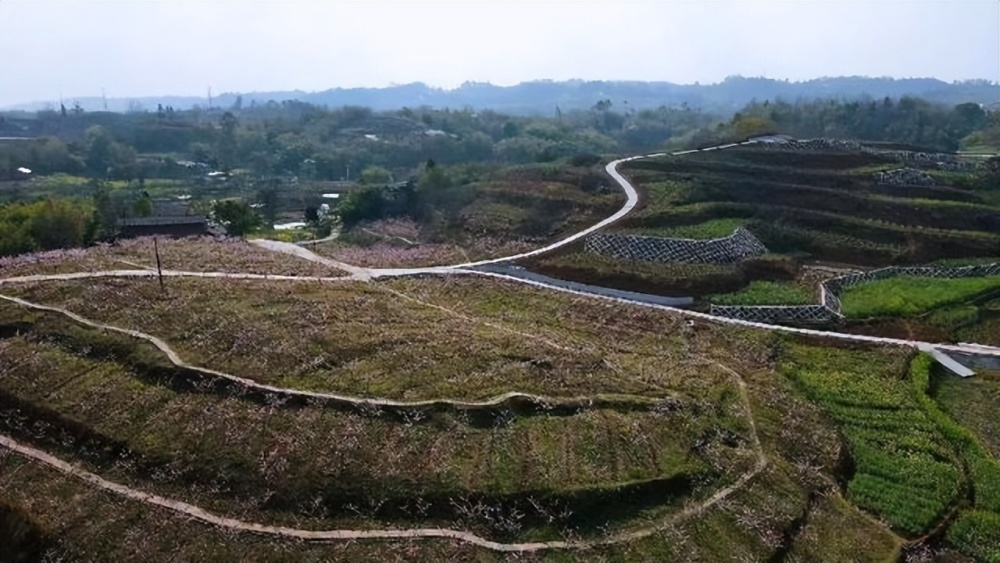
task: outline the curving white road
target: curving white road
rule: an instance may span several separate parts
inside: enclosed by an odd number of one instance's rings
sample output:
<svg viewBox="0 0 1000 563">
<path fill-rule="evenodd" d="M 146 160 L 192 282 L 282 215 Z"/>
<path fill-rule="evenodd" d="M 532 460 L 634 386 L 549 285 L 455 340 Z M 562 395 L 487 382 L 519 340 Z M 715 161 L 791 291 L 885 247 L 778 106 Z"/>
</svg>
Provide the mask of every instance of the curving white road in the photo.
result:
<svg viewBox="0 0 1000 563">
<path fill-rule="evenodd" d="M 37 449 L 19 443 L 10 437 L 0 435 L 0 446 L 87 482 L 94 486 L 138 501 L 172 510 L 209 524 L 234 530 L 314 541 L 373 539 L 444 538 L 465 542 L 492 550 L 510 552 L 533 552 L 550 549 L 580 549 L 642 538 L 657 532 L 663 526 L 702 512 L 744 486 L 767 465 L 757 434 L 744 383 L 739 375 L 727 369 L 737 380 L 750 423 L 758 461 L 754 468 L 744 474 L 733 484 L 717 492 L 705 500 L 667 518 L 664 522 L 635 531 L 620 533 L 595 541 L 564 541 L 513 543 L 495 542 L 464 531 L 438 528 L 373 530 L 339 530 L 317 531 L 270 526 L 222 517 L 185 502 L 165 498 L 109 481 Z M 797 328 L 731 319 L 645 301 L 604 295 L 498 273 L 473 270 L 478 266 L 512 261 L 542 254 L 572 243 L 628 215 L 638 202 L 637 190 L 616 168 L 622 163 L 640 158 L 663 156 L 656 154 L 617 160 L 607 165 L 606 171 L 621 187 L 628 197 L 625 205 L 613 215 L 586 229 L 542 248 L 512 256 L 433 268 L 381 269 L 361 268 L 319 256 L 301 246 L 275 241 L 257 240 L 253 243 L 268 250 L 288 253 L 347 272 L 349 277 L 311 277 L 209 272 L 164 271 L 164 275 L 218 278 L 317 281 L 369 280 L 381 277 L 428 274 L 439 275 L 464 274 L 492 277 L 576 295 L 656 309 L 706 321 L 842 340 L 908 346 L 929 352 L 946 365 L 956 362 L 940 353 L 950 351 L 1000 357 L 1000 348 L 966 343 L 950 345 Z M 63 309 L 28 302 L 18 298 L 0 295 L 2 299 L 22 306 L 64 314 L 80 323 L 146 340 L 162 350 L 174 364 L 264 390 L 305 395 L 354 403 L 367 403 L 377 406 L 400 406 L 407 407 L 447 404 L 454 406 L 478 406 L 493 405 L 518 398 L 554 403 L 575 403 L 589 398 L 547 398 L 514 393 L 505 394 L 480 402 L 467 402 L 445 399 L 422 401 L 412 403 L 298 391 L 264 385 L 239 377 L 187 364 L 163 341 L 148 334 L 94 322 Z M 0 280 L 4 284 L 103 277 L 152 277 L 156 272 L 146 269 L 25 276 Z M 721 150 L 739 145 L 731 144 L 701 150 Z"/>
<path fill-rule="evenodd" d="M 626 202 L 616 213 L 592 226 L 541 248 L 515 255 L 445 266 L 404 268 L 367 268 L 355 266 L 321 256 L 300 245 L 264 239 L 257 239 L 249 241 L 263 249 L 289 254 L 343 271 L 350 275 L 342 277 L 311 277 L 209 272 L 164 271 L 164 275 L 242 279 L 338 281 L 356 280 L 367 281 L 380 278 L 419 275 L 451 275 L 460 274 L 486 276 L 577 295 L 667 311 L 680 315 L 711 322 L 846 341 L 877 343 L 912 347 L 929 353 L 954 373 L 963 376 L 973 375 L 972 371 L 944 354 L 952 352 L 1000 358 L 1000 348 L 973 343 L 945 344 L 808 329 L 734 319 L 645 301 L 640 298 L 624 298 L 571 288 L 552 282 L 547 283 L 494 272 L 486 272 L 474 269 L 479 266 L 509 262 L 547 253 L 577 241 L 623 218 L 633 211 L 638 202 L 638 192 L 628 179 L 617 170 L 622 163 L 640 159 L 667 156 L 667 152 L 617 159 L 606 166 L 606 171 L 618 184 L 626 195 Z M 156 274 L 149 270 L 111 270 L 111 271 L 25 276 L 0 280 L 0 284 L 103 277 L 148 277 Z M 674 156 L 692 153 L 727 149 L 732 147 L 757 143 L 752 141 L 670 153 Z"/>
<path fill-rule="evenodd" d="M 661 155 L 655 154 L 642 157 L 631 157 L 617 160 L 608 164 L 604 170 L 621 186 L 627 197 L 625 204 L 616 213 L 592 226 L 563 239 L 544 247 L 512 256 L 464 263 L 452 266 L 452 268 L 463 269 L 489 264 L 518 260 L 547 253 L 581 239 L 621 219 L 630 213 L 638 203 L 638 192 L 625 177 L 617 171 L 618 164 L 640 158 L 647 158 Z"/>
<path fill-rule="evenodd" d="M 252 241 L 268 249 L 292 254 L 339 268 L 350 273 L 355 279 L 368 280 L 386 277 L 426 275 L 472 274 L 492 277 L 578 295 L 668 311 L 681 315 L 712 322 L 847 341 L 878 343 L 911 347 L 930 353 L 942 364 L 956 374 L 964 377 L 974 375 L 971 371 L 943 353 L 960 352 L 980 356 L 1000 357 L 1000 347 L 963 343 L 954 345 L 799 328 L 727 318 L 635 299 L 627 299 L 573 289 L 554 283 L 545 283 L 502 274 L 475 270 L 478 266 L 515 261 L 547 253 L 577 241 L 627 216 L 638 204 L 638 192 L 628 179 L 617 170 L 620 164 L 634 160 L 667 156 L 666 152 L 646 155 L 629 157 L 613 161 L 606 166 L 606 171 L 618 184 L 626 195 L 627 201 L 616 213 L 588 228 L 541 248 L 511 256 L 437 267 L 393 268 L 358 268 L 321 257 L 294 245 L 272 241 Z M 757 143 L 761 140 L 751 140 L 743 142 L 669 153 L 673 156 L 720 150 Z"/>
</svg>

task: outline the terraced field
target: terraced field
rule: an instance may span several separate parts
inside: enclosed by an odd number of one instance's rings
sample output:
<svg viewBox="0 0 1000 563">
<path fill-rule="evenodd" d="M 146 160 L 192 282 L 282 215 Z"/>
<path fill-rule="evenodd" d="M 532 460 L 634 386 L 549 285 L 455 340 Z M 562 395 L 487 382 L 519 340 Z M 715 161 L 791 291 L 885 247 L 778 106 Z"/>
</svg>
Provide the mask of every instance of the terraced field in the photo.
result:
<svg viewBox="0 0 1000 563">
<path fill-rule="evenodd" d="M 559 560 L 905 560 L 930 554 L 949 560 L 1000 561 L 1000 467 L 991 430 L 989 375 L 975 389 L 951 379 L 911 349 L 756 330 L 679 315 L 674 311 L 590 298 L 485 277 L 456 275 L 370 279 L 372 271 L 326 262 L 315 264 L 237 244 L 229 253 L 210 241 L 181 241 L 163 253 L 176 270 L 253 269 L 261 277 L 168 276 L 164 289 L 149 275 L 107 272 L 88 279 L 15 279 L 0 285 L 0 544 L 16 558 L 62 560 L 189 558 L 194 559 Z M 734 303 L 806 302 L 814 296 L 800 269 L 806 250 L 789 246 L 776 253 L 732 265 L 628 263 L 571 251 L 532 264 L 635 284 L 706 282 L 701 295 Z M 663 187 L 619 230 L 658 229 L 688 236 L 714 236 L 726 227 L 761 227 L 758 215 L 707 218 L 700 223 L 652 224 L 677 210 L 740 209 L 746 201 L 694 201 L 695 195 L 721 187 L 711 179 L 693 191 L 683 178 L 647 165 L 633 175 Z M 991 284 L 968 279 L 947 286 L 952 298 L 918 298 L 890 305 L 907 315 L 911 306 L 943 326 L 983 330 L 983 312 L 995 310 Z M 4 263 L 3 276 L 147 265 L 142 247 L 104 247 L 74 254 L 63 264 L 55 257 Z M 865 156 L 846 163 L 828 156 L 809 161 L 838 174 L 785 173 L 810 198 L 849 188 L 852 176 L 889 166 Z M 746 154 L 740 169 L 788 167 L 787 155 Z M 860 285 L 851 307 L 875 302 Z M 969 210 L 983 201 L 940 206 Z"/>
<path fill-rule="evenodd" d="M 962 187 L 972 172 L 952 172 L 938 176 L 939 186 L 878 185 L 874 176 L 877 171 L 905 166 L 899 162 L 878 155 L 847 152 L 808 152 L 767 149 L 752 145 L 724 150 L 630 161 L 622 168 L 646 194 L 643 208 L 615 226 L 611 231 L 672 237 L 709 238 L 727 235 L 737 226 L 747 226 L 774 252 L 795 254 L 805 259 L 868 266 L 930 262 L 941 258 L 994 257 L 1000 255 L 1000 209 L 992 192 Z M 559 264 L 559 256 L 542 260 L 540 265 Z"/>
<path fill-rule="evenodd" d="M 991 559 L 990 547 L 977 536 L 997 508 L 969 492 L 989 481 L 996 454 L 950 445 L 942 423 L 917 391 L 924 363 L 910 363 L 910 352 L 887 348 L 843 350 L 732 327 L 686 322 L 670 313 L 558 294 L 489 279 L 429 277 L 363 283 L 170 279 L 164 296 L 153 278 L 19 283 L 3 290 L 26 301 L 0 303 L 0 432 L 26 453 L 0 448 L 0 506 L 5 518 L 4 542 L 23 553 L 73 559 L 132 558 L 141 552 L 227 559 L 428 558 L 492 560 L 511 549 L 530 559 L 614 558 L 671 560 L 721 558 L 854 557 L 862 545 L 870 560 L 887 561 L 932 530 L 948 529 L 922 542 Z M 343 540 L 320 544 L 281 538 L 325 530 Z M 224 527 L 208 516 L 183 517 L 184 506 L 231 519 Z M 160 338 L 176 356 L 173 360 L 141 335 Z M 32 451 L 46 452 L 74 466 L 54 466 Z M 87 322 L 134 330 L 132 334 L 96 329 Z M 965 468 L 976 455 L 986 477 Z M 32 307 L 31 303 L 67 309 L 78 316 Z M 917 503 L 921 511 L 896 509 L 898 502 Z M 901 459 L 928 472 L 879 469 L 909 467 Z M 373 530 L 385 537 L 355 543 Z M 926 499 L 906 491 L 934 491 Z M 146 494 L 167 499 L 156 507 Z M 831 521 L 843 532 L 830 536 Z"/>
<path fill-rule="evenodd" d="M 731 264 L 693 264 L 645 262 L 595 254 L 579 245 L 524 262 L 528 268 L 556 277 L 655 294 L 696 297 L 696 306 L 707 310 L 710 305 L 805 305 L 819 302 L 818 282 L 824 278 L 813 274 L 812 266 L 821 266 L 830 278 L 838 271 L 948 261 L 951 265 L 1000 262 L 1000 191 L 977 179 L 978 170 L 939 170 L 935 162 L 903 163 L 888 155 L 842 151 L 804 151 L 751 145 L 632 161 L 621 167 L 643 193 L 641 208 L 607 230 L 612 233 L 678 238 L 711 239 L 727 236 L 740 226 L 749 230 L 767 246 L 770 253 Z M 851 289 L 844 302 L 847 325 L 839 330 L 873 335 L 950 342 L 966 341 L 995 342 L 996 314 L 984 304 L 994 297 L 995 280 L 927 280 L 902 278 Z M 878 173 L 915 165 L 937 185 L 889 185 L 878 182 Z"/>
</svg>

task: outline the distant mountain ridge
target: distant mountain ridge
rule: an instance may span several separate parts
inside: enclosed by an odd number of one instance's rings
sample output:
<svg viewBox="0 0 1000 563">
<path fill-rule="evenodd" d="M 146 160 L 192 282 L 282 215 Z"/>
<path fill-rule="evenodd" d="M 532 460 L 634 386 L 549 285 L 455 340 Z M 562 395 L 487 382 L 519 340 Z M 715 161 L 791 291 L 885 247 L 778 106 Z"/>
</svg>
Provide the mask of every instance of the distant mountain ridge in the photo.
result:
<svg viewBox="0 0 1000 563">
<path fill-rule="evenodd" d="M 989 104 L 1000 102 L 1000 84 L 983 79 L 949 83 L 931 78 L 909 78 L 905 79 L 858 77 L 819 78 L 801 82 L 734 76 L 714 84 L 678 84 L 667 82 L 618 81 L 533 81 L 507 86 L 468 82 L 455 89 L 443 89 L 417 83 L 378 88 L 336 88 L 318 92 L 284 91 L 224 93 L 212 98 L 211 107 L 231 107 L 241 98 L 243 105 L 296 100 L 322 106 L 337 107 L 347 105 L 367 106 L 375 110 L 388 110 L 419 106 L 488 109 L 518 114 L 546 113 L 591 107 L 600 100 L 610 100 L 616 109 L 642 109 L 686 104 L 693 109 L 722 112 L 734 111 L 753 100 L 835 98 L 848 99 L 914 96 L 949 105 L 970 102 Z M 157 105 L 186 109 L 196 106 L 209 107 L 207 97 L 181 96 L 148 96 L 133 98 L 107 98 L 107 110 L 120 112 L 157 109 Z M 86 112 L 105 109 L 105 100 L 100 97 L 64 98 L 68 110 L 77 101 Z M 58 109 L 59 102 L 45 101 L 8 106 L 1 109 L 33 111 L 49 108 Z"/>
</svg>

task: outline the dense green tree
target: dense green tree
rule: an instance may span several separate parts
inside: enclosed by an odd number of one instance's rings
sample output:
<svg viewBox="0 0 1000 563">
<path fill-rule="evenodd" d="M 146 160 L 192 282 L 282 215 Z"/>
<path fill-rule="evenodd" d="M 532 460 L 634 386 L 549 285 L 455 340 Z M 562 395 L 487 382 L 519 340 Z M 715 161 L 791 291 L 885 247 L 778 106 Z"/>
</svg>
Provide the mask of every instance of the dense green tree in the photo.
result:
<svg viewBox="0 0 1000 563">
<path fill-rule="evenodd" d="M 367 185 L 387 185 L 392 179 L 392 175 L 390 171 L 380 166 L 367 166 L 362 172 L 359 179 L 360 183 Z"/>
<path fill-rule="evenodd" d="M 111 148 L 111 155 L 108 170 L 108 176 L 113 179 L 119 180 L 130 181 L 138 177 L 138 171 L 137 156 L 135 150 L 130 146 L 118 143 L 112 143 Z"/>
<path fill-rule="evenodd" d="M 49 199 L 35 204 L 30 221 L 30 233 L 38 248 L 43 250 L 78 247 L 84 243 L 84 236 L 89 218 L 89 209 L 64 199 L 56 200 Z"/>
<path fill-rule="evenodd" d="M 279 192 L 277 182 L 272 178 L 266 185 L 257 191 L 255 198 L 255 202 L 259 207 L 265 226 L 272 229 L 280 210 L 279 205 Z"/>
<path fill-rule="evenodd" d="M 428 192 L 445 189 L 452 185 L 451 179 L 446 170 L 439 166 L 426 166 L 418 180 L 417 189 L 423 192 Z"/>
<path fill-rule="evenodd" d="M 147 217 L 152 215 L 153 209 L 152 201 L 147 192 L 143 194 L 143 195 L 136 199 L 133 205 L 133 212 L 136 217 Z"/>
<path fill-rule="evenodd" d="M 277 136 L 274 140 L 274 144 L 277 149 L 277 158 L 276 167 L 278 171 L 297 175 L 301 167 L 306 160 L 311 159 L 315 156 L 315 148 L 309 139 L 299 134 L 293 133 L 286 133 Z"/>
<path fill-rule="evenodd" d="M 20 254 L 38 250 L 38 246 L 32 236 L 29 222 L 17 222 L 9 220 L 3 216 L 2 210 L 0 210 L 0 256 L 8 256 Z"/>
<path fill-rule="evenodd" d="M 260 228 L 262 223 L 261 218 L 248 202 L 237 200 L 219 200 L 214 203 L 212 210 L 212 216 L 226 231 L 228 235 L 242 237 Z"/>
<path fill-rule="evenodd" d="M 188 152 L 194 161 L 206 163 L 213 166 L 217 161 L 213 148 L 209 144 L 202 142 L 194 142 L 189 145 Z"/>
<path fill-rule="evenodd" d="M 316 205 L 306 205 L 304 213 L 304 221 L 308 223 L 314 223 L 318 222 L 320 218 L 319 213 L 319 207 Z"/>
<path fill-rule="evenodd" d="M 86 154 L 86 165 L 88 170 L 93 176 L 101 178 L 107 177 L 109 167 L 111 166 L 114 141 L 109 133 L 101 125 L 94 125 L 86 130 L 85 134 Z"/>
<path fill-rule="evenodd" d="M 91 238 L 96 239 L 107 237 L 117 232 L 117 222 L 121 212 L 116 206 L 111 194 L 111 188 L 107 183 L 99 180 L 91 180 L 90 187 L 92 194 L 93 215 L 92 219 Z"/>
<path fill-rule="evenodd" d="M 383 215 L 385 206 L 384 189 L 377 186 L 367 186 L 350 191 L 338 208 L 340 218 L 345 227 L 350 227 L 362 221 L 380 219 Z"/>
<path fill-rule="evenodd" d="M 220 127 L 221 131 L 217 142 L 215 152 L 217 156 L 219 169 L 227 173 L 236 167 L 238 154 L 237 133 L 238 121 L 232 113 L 227 111 L 220 117 Z"/>
</svg>

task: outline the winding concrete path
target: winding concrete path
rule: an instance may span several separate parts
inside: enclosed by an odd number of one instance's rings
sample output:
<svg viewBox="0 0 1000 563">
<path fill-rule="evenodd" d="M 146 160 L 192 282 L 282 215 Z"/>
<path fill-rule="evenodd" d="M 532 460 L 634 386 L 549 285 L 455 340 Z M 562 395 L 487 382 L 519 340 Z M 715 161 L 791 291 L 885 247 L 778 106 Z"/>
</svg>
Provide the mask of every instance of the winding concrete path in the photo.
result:
<svg viewBox="0 0 1000 563">
<path fill-rule="evenodd" d="M 735 377 L 749 421 L 757 461 L 754 467 L 739 477 L 733 484 L 718 491 L 707 499 L 668 517 L 658 524 L 633 531 L 613 534 L 599 540 L 508 543 L 495 542 L 465 531 L 440 528 L 314 531 L 246 522 L 217 515 L 185 502 L 165 498 L 111 482 L 42 451 L 22 444 L 7 436 L 0 435 L 0 446 L 102 489 L 148 504 L 165 508 L 221 528 L 311 541 L 439 538 L 456 540 L 500 552 L 534 552 L 552 549 L 583 549 L 644 538 L 686 518 L 702 513 L 744 486 L 764 469 L 768 463 L 761 446 L 744 382 L 737 372 L 720 366 Z M 208 272 L 165 271 L 164 275 L 212 278 L 327 281 L 366 280 L 392 276 L 465 274 L 491 277 L 577 295 L 655 309 L 712 322 L 850 341 L 879 343 L 914 347 L 928 352 L 949 351 L 1000 357 L 1000 348 L 971 344 L 948 345 L 796 328 L 724 318 L 634 298 L 615 297 L 501 273 L 475 270 L 479 266 L 508 262 L 545 253 L 574 242 L 622 218 L 632 211 L 638 200 L 637 191 L 617 169 L 621 163 L 641 158 L 663 156 L 656 154 L 618 160 L 608 164 L 606 170 L 626 192 L 627 202 L 617 213 L 589 228 L 542 248 L 512 256 L 433 268 L 373 269 L 356 267 L 320 256 L 298 245 L 266 240 L 251 241 L 264 249 L 291 254 L 347 272 L 350 276 L 329 278 Z M 423 407 L 441 405 L 464 407 L 494 406 L 518 398 L 550 404 L 592 402 L 603 397 L 549 398 L 512 392 L 478 402 L 444 399 L 410 402 L 293 390 L 258 383 L 248 379 L 187 364 L 162 340 L 145 333 L 91 321 L 64 309 L 33 303 L 14 297 L 0 295 L 0 299 L 25 307 L 62 314 L 82 324 L 146 340 L 162 351 L 175 365 L 265 391 L 306 396 L 355 404 L 392 407 Z M 149 277 L 157 275 L 152 270 L 113 270 L 113 271 L 25 276 L 0 280 L 1 284 L 108 277 Z M 731 144 L 701 150 L 721 150 L 739 145 Z M 634 400 L 634 397 L 608 396 L 612 400 Z"/>
<path fill-rule="evenodd" d="M 350 265 L 345 263 L 321 256 L 302 246 L 297 244 L 265 239 L 249 239 L 250 243 L 268 250 L 292 255 L 336 269 L 350 273 L 355 279 L 366 280 L 371 279 L 371 274 L 369 269 Z"/>
<path fill-rule="evenodd" d="M 930 353 L 948 369 L 960 376 L 971 376 L 973 372 L 945 354 L 955 352 L 983 357 L 1000 358 L 1000 347 L 963 343 L 954 345 L 807 329 L 727 318 L 670 306 L 657 296 L 639 294 L 624 296 L 604 288 L 588 290 L 573 282 L 551 279 L 540 281 L 535 277 L 513 275 L 478 269 L 483 266 L 514 262 L 518 260 L 547 253 L 577 241 L 621 219 L 630 213 L 638 203 L 638 192 L 628 179 L 617 170 L 622 163 L 642 159 L 723 150 L 735 147 L 767 142 L 767 137 L 736 143 L 669 153 L 658 153 L 615 160 L 606 166 L 606 171 L 619 185 L 626 195 L 626 202 L 616 213 L 588 228 L 541 248 L 515 255 L 447 266 L 404 268 L 358 268 L 331 261 L 360 279 L 421 275 L 477 274 L 593 298 L 606 299 L 618 302 L 663 310 L 711 322 L 846 341 L 877 343 L 912 347 Z M 301 257 L 323 263 L 330 260 L 317 256 L 313 257 L 297 252 L 290 252 Z M 285 252 L 287 248 L 271 245 L 270 249 Z"/>
</svg>

